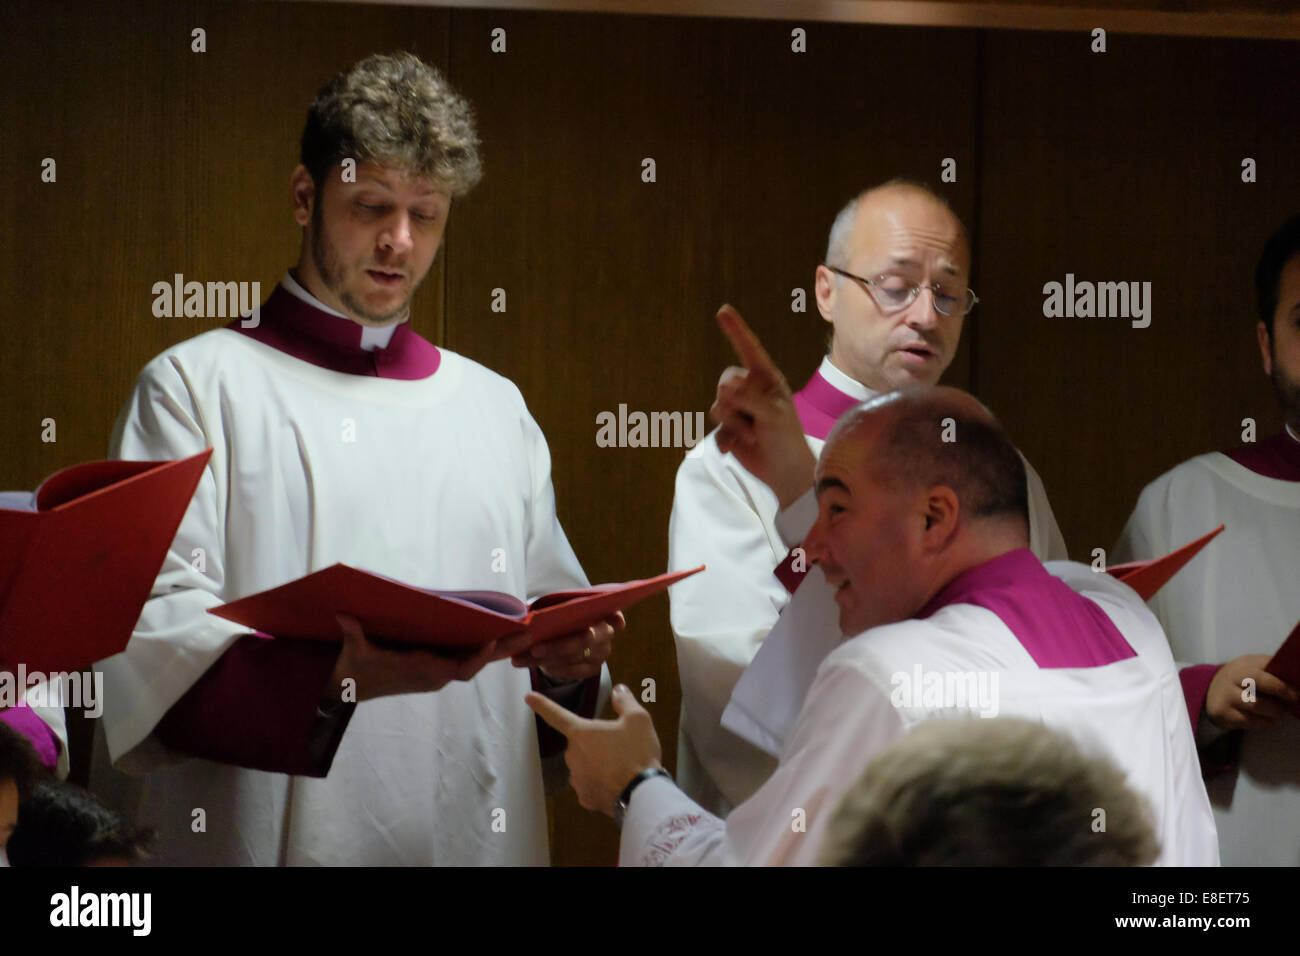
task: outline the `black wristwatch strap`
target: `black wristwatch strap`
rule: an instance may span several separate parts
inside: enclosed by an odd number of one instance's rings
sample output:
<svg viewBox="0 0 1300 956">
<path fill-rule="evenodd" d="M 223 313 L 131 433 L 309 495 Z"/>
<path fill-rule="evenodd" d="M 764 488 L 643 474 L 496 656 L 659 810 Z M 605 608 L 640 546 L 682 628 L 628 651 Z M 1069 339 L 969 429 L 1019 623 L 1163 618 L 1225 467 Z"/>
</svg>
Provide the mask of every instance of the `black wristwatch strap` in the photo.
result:
<svg viewBox="0 0 1300 956">
<path fill-rule="evenodd" d="M 662 768 L 651 768 L 643 771 L 633 778 L 622 792 L 615 804 L 614 811 L 614 818 L 617 825 L 621 828 L 632 795 L 636 788 L 649 779 L 660 776 L 666 777 L 671 780 L 671 775 Z"/>
</svg>

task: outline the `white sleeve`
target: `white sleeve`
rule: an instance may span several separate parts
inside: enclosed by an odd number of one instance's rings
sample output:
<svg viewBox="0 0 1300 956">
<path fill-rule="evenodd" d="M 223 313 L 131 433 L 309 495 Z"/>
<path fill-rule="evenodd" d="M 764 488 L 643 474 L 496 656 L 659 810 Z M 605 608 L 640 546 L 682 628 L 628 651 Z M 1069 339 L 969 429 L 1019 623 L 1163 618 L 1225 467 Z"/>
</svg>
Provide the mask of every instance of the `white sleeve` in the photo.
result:
<svg viewBox="0 0 1300 956">
<path fill-rule="evenodd" d="M 788 552 L 773 523 L 776 511 L 775 496 L 756 479 L 742 482 L 739 463 L 719 453 L 712 434 L 686 457 L 678 470 L 669 531 L 669 571 L 677 571 L 705 565 L 707 570 L 674 585 L 669 591 L 671 622 L 676 644 L 683 702 L 683 731 L 704 768 L 732 806 L 753 791 L 771 767 L 770 758 L 722 728 L 720 720 L 739 677 L 752 660 L 790 597 L 773 572 Z"/>
<path fill-rule="evenodd" d="M 527 600 L 531 601 L 548 593 L 588 587 L 589 581 L 560 523 L 556 509 L 549 448 L 540 428 L 524 407 L 522 412 L 523 437 L 528 448 L 532 486 L 526 556 Z M 594 715 L 599 716 L 604 710 L 612 691 L 612 683 L 608 667 L 603 665 Z"/>
<path fill-rule="evenodd" d="M 868 762 L 903 734 L 903 723 L 884 692 L 856 660 L 834 659 L 821 668 L 775 774 L 748 800 L 735 808 L 724 822 L 705 812 L 665 780 L 648 782 L 636 791 L 629 807 L 620 846 L 620 865 L 805 865 L 815 863 L 829 818 Z"/>
<path fill-rule="evenodd" d="M 659 777 L 645 782 L 633 793 L 624 822 L 620 843 L 619 867 L 719 865 L 736 865 L 723 822 L 700 807 L 667 778 Z"/>
<path fill-rule="evenodd" d="M 810 488 L 776 516 L 775 525 L 786 548 L 792 550 L 806 540 L 814 525 L 818 516 L 818 505 L 814 488 Z"/>
<path fill-rule="evenodd" d="M 1021 455 L 1026 471 L 1030 526 L 1030 548 L 1041 561 L 1070 560 L 1067 547 L 1052 510 L 1042 479 L 1027 459 Z"/>
<path fill-rule="evenodd" d="M 529 601 L 555 591 L 587 587 L 590 583 L 568 540 L 557 516 L 549 450 L 543 432 L 525 408 L 522 412 L 523 439 L 528 449 L 532 486 L 526 557 L 527 597 Z"/>
<path fill-rule="evenodd" d="M 1166 555 L 1170 551 L 1168 522 L 1161 520 L 1158 486 L 1154 483 L 1143 490 L 1134 509 L 1107 559 L 1109 565 L 1123 564 L 1132 561 L 1149 561 Z M 1167 603 L 1170 589 L 1162 588 L 1146 603 L 1166 631 L 1170 620 Z M 1188 664 L 1178 663 L 1180 669 Z"/>
<path fill-rule="evenodd" d="M 1170 542 L 1170 522 L 1167 516 L 1167 483 L 1156 481 L 1145 488 L 1108 558 L 1108 565 L 1121 564 L 1133 561 L 1147 561 L 1167 555 L 1173 548 Z M 1172 650 L 1178 646 L 1175 636 L 1170 633 L 1170 626 L 1173 620 L 1169 600 L 1174 588 L 1163 587 L 1145 603 L 1156 617 Z M 1230 732 L 1205 720 L 1203 716 L 1197 727 L 1198 745 L 1206 747 Z M 1185 661 L 1175 659 L 1175 665 L 1178 670 L 1207 663 L 1219 663 L 1210 661 Z"/>
<path fill-rule="evenodd" d="M 1160 529 L 1156 528 L 1151 513 L 1149 489 L 1144 489 L 1137 502 L 1108 558 L 1108 564 L 1112 565 L 1141 560 L 1149 560 L 1164 555 L 1165 551 L 1157 551 L 1165 536 L 1159 533 Z"/>
<path fill-rule="evenodd" d="M 111 457 L 132 460 L 173 460 L 196 454 L 211 445 L 213 453 L 169 549 L 126 651 L 102 661 L 106 697 L 102 719 L 111 758 L 118 767 L 135 773 L 175 758 L 151 737 L 154 726 L 246 628 L 206 613 L 208 608 L 224 603 L 225 569 L 225 496 L 227 465 L 224 435 L 209 430 L 221 424 L 205 422 L 179 362 L 165 353 L 146 366 L 116 424 L 110 446 Z"/>
</svg>

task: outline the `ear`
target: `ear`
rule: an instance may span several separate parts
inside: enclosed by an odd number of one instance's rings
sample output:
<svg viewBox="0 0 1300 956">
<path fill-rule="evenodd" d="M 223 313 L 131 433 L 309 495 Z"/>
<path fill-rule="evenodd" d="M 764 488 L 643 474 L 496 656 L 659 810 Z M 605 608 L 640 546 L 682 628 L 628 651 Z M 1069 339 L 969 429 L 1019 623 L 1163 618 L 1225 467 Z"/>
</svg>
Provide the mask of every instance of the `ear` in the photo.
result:
<svg viewBox="0 0 1300 956">
<path fill-rule="evenodd" d="M 316 200 L 315 186 L 310 173 L 304 165 L 299 164 L 294 170 L 290 177 L 291 195 L 295 220 L 301 227 L 306 227 L 311 220 L 313 207 Z"/>
<path fill-rule="evenodd" d="M 1257 338 L 1260 350 L 1264 372 L 1266 376 L 1272 376 L 1272 358 L 1271 337 L 1267 327 L 1264 322 L 1257 322 Z"/>
<path fill-rule="evenodd" d="M 959 499 L 953 489 L 942 485 L 929 488 L 925 493 L 922 510 L 924 519 L 921 543 L 924 552 L 931 555 L 938 554 L 948 547 L 957 532 L 960 513 Z"/>
<path fill-rule="evenodd" d="M 838 277 L 823 265 L 818 265 L 815 274 L 815 296 L 819 312 L 825 321 L 832 322 L 834 302 L 837 291 Z"/>
</svg>

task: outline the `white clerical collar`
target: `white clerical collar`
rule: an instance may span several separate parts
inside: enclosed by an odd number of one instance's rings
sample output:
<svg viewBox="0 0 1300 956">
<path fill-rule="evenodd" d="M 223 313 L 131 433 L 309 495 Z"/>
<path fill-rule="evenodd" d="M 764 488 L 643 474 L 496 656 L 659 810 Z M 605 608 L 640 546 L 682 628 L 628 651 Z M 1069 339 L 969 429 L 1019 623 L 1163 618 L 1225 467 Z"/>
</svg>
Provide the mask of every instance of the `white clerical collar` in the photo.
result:
<svg viewBox="0 0 1300 956">
<path fill-rule="evenodd" d="M 1300 437 L 1288 424 L 1285 425 L 1285 429 L 1291 439 L 1296 442 L 1300 443 Z"/>
<path fill-rule="evenodd" d="M 387 348 L 400 321 L 383 327 L 373 327 L 357 324 L 361 329 L 360 347 L 364 350 L 371 351 L 377 348 Z M 288 292 L 307 304 L 328 314 L 353 321 L 351 318 L 329 307 L 321 302 L 296 281 L 290 272 L 286 272 L 285 276 L 281 283 Z"/>
<path fill-rule="evenodd" d="M 873 397 L 878 393 L 856 380 L 839 369 L 834 365 L 829 356 L 825 356 L 818 372 L 826 381 L 838 390 L 859 401 L 864 401 Z"/>
</svg>

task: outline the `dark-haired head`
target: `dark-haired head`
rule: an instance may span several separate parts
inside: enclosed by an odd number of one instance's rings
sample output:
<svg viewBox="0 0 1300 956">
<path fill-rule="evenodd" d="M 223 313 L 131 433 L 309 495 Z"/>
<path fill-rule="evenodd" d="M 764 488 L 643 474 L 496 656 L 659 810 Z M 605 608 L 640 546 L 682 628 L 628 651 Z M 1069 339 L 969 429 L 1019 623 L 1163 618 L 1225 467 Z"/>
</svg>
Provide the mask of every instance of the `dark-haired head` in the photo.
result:
<svg viewBox="0 0 1300 956">
<path fill-rule="evenodd" d="M 152 838 L 151 832 L 138 830 L 124 823 L 119 816 L 81 787 L 51 779 L 41 782 L 22 802 L 19 812 L 19 823 L 9 840 L 7 851 L 11 866 L 72 866 L 129 865 L 143 860 Z"/>
<path fill-rule="evenodd" d="M 1300 215 L 1296 215 L 1284 222 L 1267 241 L 1257 264 L 1255 275 L 1256 296 L 1259 320 L 1264 323 L 1271 337 L 1273 332 L 1275 316 L 1279 303 L 1279 288 L 1282 272 L 1287 263 L 1300 254 Z"/>
<path fill-rule="evenodd" d="M 840 627 L 847 636 L 914 616 L 945 585 L 961 572 L 1010 551 L 1028 547 L 1029 534 L 1026 475 L 1022 459 L 992 414 L 970 395 L 954 388 L 919 386 L 875 398 L 846 412 L 829 435 L 817 465 L 818 520 L 805 542 L 810 561 L 820 565 L 840 604 Z"/>
</svg>

